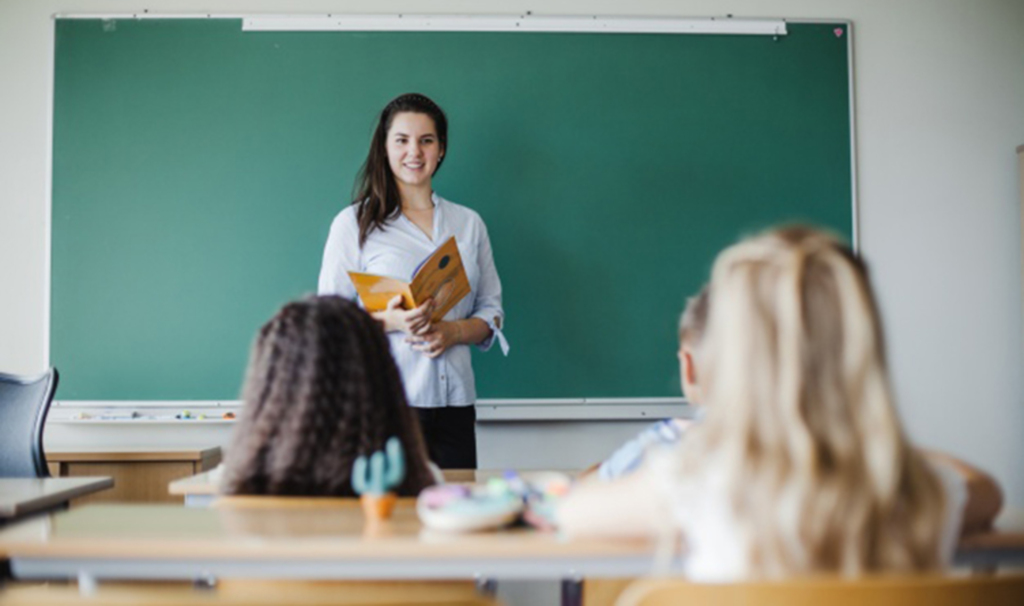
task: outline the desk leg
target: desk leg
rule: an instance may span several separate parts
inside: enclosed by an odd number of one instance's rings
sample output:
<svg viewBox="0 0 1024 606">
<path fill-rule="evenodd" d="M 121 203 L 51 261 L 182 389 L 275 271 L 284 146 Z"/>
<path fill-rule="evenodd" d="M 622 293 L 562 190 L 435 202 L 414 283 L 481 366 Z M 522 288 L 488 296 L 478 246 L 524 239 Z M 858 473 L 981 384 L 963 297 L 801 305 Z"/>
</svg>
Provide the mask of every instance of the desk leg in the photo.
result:
<svg viewBox="0 0 1024 606">
<path fill-rule="evenodd" d="M 193 588 L 200 591 L 212 591 L 216 589 L 218 582 L 216 577 L 209 574 L 204 574 L 193 579 Z"/>
<path fill-rule="evenodd" d="M 84 598 L 91 598 L 96 595 L 98 588 L 98 579 L 93 575 L 84 571 L 79 571 L 77 576 L 79 595 Z"/>
<path fill-rule="evenodd" d="M 186 494 L 184 497 L 184 506 L 190 508 L 206 508 L 211 506 L 216 499 L 216 495 L 204 494 L 197 495 L 193 494 Z"/>
<path fill-rule="evenodd" d="M 483 597 L 490 598 L 495 598 L 497 591 L 497 579 L 478 576 L 475 580 L 477 592 Z"/>
<path fill-rule="evenodd" d="M 563 578 L 561 581 L 561 606 L 581 606 L 583 598 L 583 585 L 582 578 Z"/>
</svg>

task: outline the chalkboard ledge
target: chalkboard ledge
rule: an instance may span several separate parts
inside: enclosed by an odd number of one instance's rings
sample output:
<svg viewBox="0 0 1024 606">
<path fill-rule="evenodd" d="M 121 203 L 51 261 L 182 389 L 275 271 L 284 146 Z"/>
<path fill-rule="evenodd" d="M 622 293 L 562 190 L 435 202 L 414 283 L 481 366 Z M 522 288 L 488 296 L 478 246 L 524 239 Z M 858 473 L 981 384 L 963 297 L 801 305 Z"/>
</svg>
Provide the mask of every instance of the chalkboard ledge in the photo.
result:
<svg viewBox="0 0 1024 606">
<path fill-rule="evenodd" d="M 672 417 L 693 418 L 693 407 L 682 398 L 621 398 L 609 399 L 596 399 L 507 400 L 481 400 L 476 404 L 477 423 L 544 421 L 599 421 L 659 419 Z"/>
<path fill-rule="evenodd" d="M 584 398 L 528 399 L 481 399 L 476 403 L 477 421 L 487 423 L 495 422 L 540 421 L 544 422 L 573 421 L 653 420 L 671 417 L 692 418 L 694 409 L 685 399 L 677 398 Z M 185 424 L 208 423 L 232 423 L 221 416 L 226 412 L 238 413 L 241 402 L 234 400 L 211 400 L 111 401 L 93 400 L 85 401 L 63 400 L 55 403 L 48 421 L 55 424 L 132 423 L 172 423 Z M 174 418 L 187 411 L 191 418 L 183 419 Z M 207 418 L 198 419 L 201 414 Z"/>
</svg>

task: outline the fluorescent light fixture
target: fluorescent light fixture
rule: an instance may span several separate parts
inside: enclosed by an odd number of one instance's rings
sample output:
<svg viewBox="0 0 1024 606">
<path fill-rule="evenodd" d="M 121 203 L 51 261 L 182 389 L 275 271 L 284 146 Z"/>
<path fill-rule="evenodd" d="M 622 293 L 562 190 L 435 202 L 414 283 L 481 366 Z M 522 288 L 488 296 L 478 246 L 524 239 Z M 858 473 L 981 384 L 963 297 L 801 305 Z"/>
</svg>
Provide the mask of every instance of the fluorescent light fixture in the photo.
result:
<svg viewBox="0 0 1024 606">
<path fill-rule="evenodd" d="M 778 36 L 787 34 L 786 21 L 779 19 L 751 19 L 717 18 L 691 19 L 669 18 L 647 18 L 580 16 L 556 17 L 526 15 L 512 16 L 454 15 L 450 16 L 408 15 L 390 15 L 261 16 L 243 18 L 243 31 L 428 31 L 455 32 L 459 31 L 583 33 L 653 33 L 676 34 L 737 34 Z"/>
</svg>

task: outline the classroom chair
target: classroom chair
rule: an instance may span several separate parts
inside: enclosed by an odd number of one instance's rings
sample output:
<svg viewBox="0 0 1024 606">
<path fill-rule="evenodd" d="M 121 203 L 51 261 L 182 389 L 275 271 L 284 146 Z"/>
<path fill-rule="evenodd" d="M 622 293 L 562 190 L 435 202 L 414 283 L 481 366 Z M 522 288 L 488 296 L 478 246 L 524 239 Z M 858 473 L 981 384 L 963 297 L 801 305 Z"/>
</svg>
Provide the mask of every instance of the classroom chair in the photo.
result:
<svg viewBox="0 0 1024 606">
<path fill-rule="evenodd" d="M 54 367 L 37 376 L 27 377 L 0 373 L 0 477 L 11 478 L 47 478 L 49 474 L 43 448 L 43 432 L 46 418 L 60 377 Z"/>
<path fill-rule="evenodd" d="M 815 606 L 825 604 L 832 606 L 965 606 L 1019 606 L 1024 603 L 1024 575 L 1017 574 L 1008 576 L 984 576 L 954 577 L 935 575 L 909 576 L 881 576 L 858 579 L 806 579 L 777 582 L 752 582 L 728 584 L 710 584 L 664 579 L 649 579 L 639 580 L 628 586 L 616 602 L 616 606 L 664 606 L 684 604 L 691 606 L 713 605 L 720 606 Z"/>
</svg>

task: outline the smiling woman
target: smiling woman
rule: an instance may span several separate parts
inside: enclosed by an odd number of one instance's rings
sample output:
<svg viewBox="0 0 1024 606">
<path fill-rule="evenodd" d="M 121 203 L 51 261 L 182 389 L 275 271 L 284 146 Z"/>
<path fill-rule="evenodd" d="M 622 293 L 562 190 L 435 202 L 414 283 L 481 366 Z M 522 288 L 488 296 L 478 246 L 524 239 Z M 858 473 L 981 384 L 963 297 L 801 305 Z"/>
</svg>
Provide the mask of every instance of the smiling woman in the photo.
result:
<svg viewBox="0 0 1024 606">
<path fill-rule="evenodd" d="M 476 467 L 475 410 L 476 392 L 469 345 L 475 345 L 486 352 L 497 337 L 507 354 L 507 345 L 500 331 L 504 316 L 501 303 L 501 288 L 486 227 L 477 212 L 439 197 L 432 189 L 432 178 L 443 162 L 448 147 L 447 118 L 439 106 L 423 94 L 411 93 L 394 98 L 381 112 L 365 162 L 358 176 L 353 203 L 335 217 L 326 243 L 319 282 L 319 293 L 356 298 L 356 290 L 347 273 L 351 271 L 408 279 L 439 244 L 454 236 L 472 291 L 437 322 L 429 321 L 435 302 L 429 300 L 414 309 L 403 309 L 401 296 L 396 296 L 384 311 L 373 314 L 383 324 L 411 406 L 417 411 L 432 460 L 443 468 L 471 469 Z"/>
</svg>

